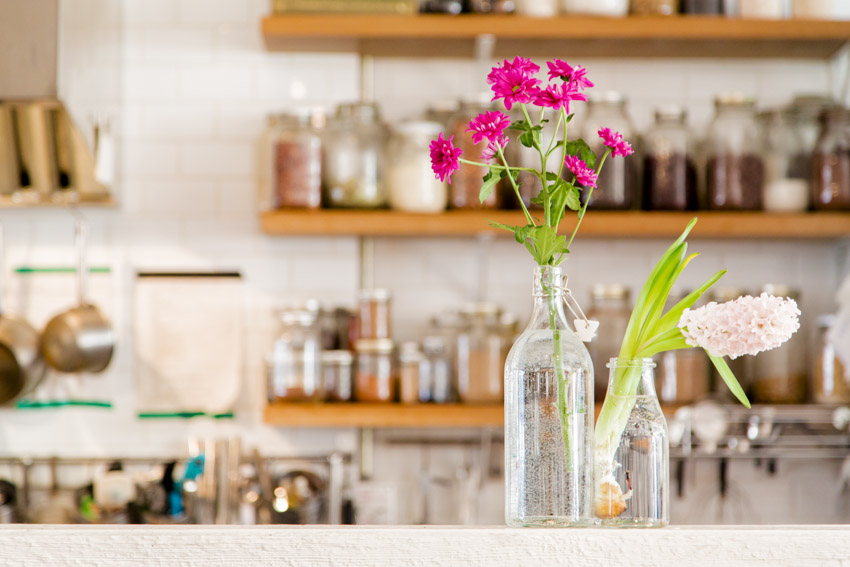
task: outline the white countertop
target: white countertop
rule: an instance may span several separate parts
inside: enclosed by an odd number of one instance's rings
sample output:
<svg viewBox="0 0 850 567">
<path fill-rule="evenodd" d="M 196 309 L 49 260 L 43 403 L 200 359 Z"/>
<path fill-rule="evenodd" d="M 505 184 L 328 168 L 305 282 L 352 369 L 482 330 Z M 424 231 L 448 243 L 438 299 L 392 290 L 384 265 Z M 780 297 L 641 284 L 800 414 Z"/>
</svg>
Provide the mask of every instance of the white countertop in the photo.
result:
<svg viewBox="0 0 850 567">
<path fill-rule="evenodd" d="M 317 567 L 335 565 L 405 567 L 461 567 L 532 566 L 677 567 L 765 565 L 803 567 L 850 567 L 850 526 L 704 527 L 671 527 L 653 530 L 623 529 L 513 529 L 502 527 L 385 527 L 287 526 L 259 527 L 219 526 L 60 526 L 0 525 L 0 565 L 7 566 L 188 566 L 296 566 Z"/>
</svg>

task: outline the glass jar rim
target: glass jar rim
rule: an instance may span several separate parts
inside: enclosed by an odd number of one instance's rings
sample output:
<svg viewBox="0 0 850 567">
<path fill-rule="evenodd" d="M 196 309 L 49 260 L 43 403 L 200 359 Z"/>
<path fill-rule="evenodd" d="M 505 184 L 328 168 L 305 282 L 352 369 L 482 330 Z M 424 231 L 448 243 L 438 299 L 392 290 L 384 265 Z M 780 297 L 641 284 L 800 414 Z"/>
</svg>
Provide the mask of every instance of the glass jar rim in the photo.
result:
<svg viewBox="0 0 850 567">
<path fill-rule="evenodd" d="M 657 366 L 653 359 L 649 357 L 635 358 L 622 358 L 612 357 L 606 365 L 606 367 L 610 369 L 617 368 L 636 367 L 647 368 L 653 368 Z"/>
</svg>

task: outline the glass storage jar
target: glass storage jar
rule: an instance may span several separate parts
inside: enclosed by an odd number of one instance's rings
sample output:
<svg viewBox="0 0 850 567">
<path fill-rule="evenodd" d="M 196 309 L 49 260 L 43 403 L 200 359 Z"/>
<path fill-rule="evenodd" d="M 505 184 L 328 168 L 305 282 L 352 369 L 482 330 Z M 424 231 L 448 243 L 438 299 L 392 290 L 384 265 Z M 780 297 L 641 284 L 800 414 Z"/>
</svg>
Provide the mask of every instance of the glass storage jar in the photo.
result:
<svg viewBox="0 0 850 567">
<path fill-rule="evenodd" d="M 588 142 L 597 155 L 601 155 L 603 144 L 597 132 L 602 128 L 607 127 L 622 134 L 624 139 L 635 144 L 633 136 L 634 130 L 626 109 L 626 101 L 622 94 L 612 91 L 589 95 L 588 106 L 588 114 L 581 124 L 581 137 Z M 597 180 L 597 187 L 593 191 L 590 200 L 589 208 L 604 209 L 629 209 L 634 207 L 636 200 L 636 178 L 635 155 L 630 157 L 607 160 L 604 167 Z M 582 191 L 582 199 L 586 198 L 587 193 Z"/>
<path fill-rule="evenodd" d="M 612 357 L 616 357 L 619 351 L 631 313 L 630 306 L 630 293 L 627 287 L 620 284 L 594 284 L 591 289 L 591 305 L 586 314 L 588 318 L 599 322 L 599 327 L 595 339 L 587 347 L 593 361 L 595 381 L 594 391 L 596 399 L 602 400 L 607 390 L 608 378 L 605 370 L 608 362 Z"/>
<path fill-rule="evenodd" d="M 428 401 L 436 403 L 449 403 L 454 400 L 453 389 L 451 346 L 447 337 L 438 335 L 424 337 L 422 341 L 422 348 L 426 363 L 422 368 L 419 385 L 420 389 L 419 398 L 423 401 Z"/>
<path fill-rule="evenodd" d="M 387 132 L 380 120 L 378 107 L 373 104 L 343 104 L 338 107 L 335 117 L 328 125 L 324 145 L 322 174 L 325 205 L 336 208 L 378 208 L 386 205 L 387 199 L 384 177 L 385 145 L 387 140 Z"/>
<path fill-rule="evenodd" d="M 360 339 L 391 339 L 391 329 L 390 308 L 391 294 L 389 290 L 377 288 L 360 290 L 359 295 L 359 309 L 358 313 L 359 329 L 358 335 Z"/>
<path fill-rule="evenodd" d="M 275 342 L 272 351 L 267 357 L 267 382 L 269 401 L 312 401 L 321 399 L 323 394 L 322 387 L 320 337 L 318 326 L 316 325 L 317 311 L 306 307 L 299 307 L 280 311 L 279 316 L 282 326 L 282 332 Z"/>
<path fill-rule="evenodd" d="M 689 404 L 697 402 L 708 396 L 710 392 L 710 362 L 705 352 L 699 348 L 689 348 L 664 352 L 656 357 L 656 389 L 659 400 L 664 404 Z"/>
<path fill-rule="evenodd" d="M 353 364 L 354 358 L 352 352 L 345 350 L 332 350 L 322 352 L 321 358 L 325 400 L 343 402 L 352 400 L 353 380 Z"/>
<path fill-rule="evenodd" d="M 397 381 L 394 374 L 393 357 L 394 343 L 388 339 L 359 339 L 356 344 L 357 366 L 355 382 L 355 396 L 358 402 L 391 402 L 396 399 Z"/>
<path fill-rule="evenodd" d="M 263 178 L 268 187 L 263 189 L 263 193 L 268 196 L 268 208 L 296 208 L 315 209 L 321 206 L 322 143 L 321 136 L 321 127 L 324 122 L 324 114 L 304 109 L 292 114 L 281 114 L 269 117 L 269 131 L 265 137 L 263 154 L 265 162 Z"/>
<path fill-rule="evenodd" d="M 808 366 L 806 360 L 806 343 L 802 334 L 799 330 L 783 346 L 755 355 L 754 362 L 753 399 L 757 403 L 793 404 L 805 402 L 809 391 L 807 372 Z M 799 293 L 785 284 L 766 284 L 761 290 L 772 295 L 788 297 L 799 301 Z"/>
<path fill-rule="evenodd" d="M 399 396 L 401 403 L 413 404 L 428 400 L 422 400 L 420 395 L 423 373 L 423 369 L 426 364 L 426 359 L 422 353 L 417 342 L 406 342 L 401 344 L 399 354 Z"/>
<path fill-rule="evenodd" d="M 435 139 L 442 130 L 442 126 L 436 122 L 416 121 L 401 124 L 392 135 L 387 168 L 387 182 L 391 207 L 396 210 L 421 213 L 437 213 L 446 210 L 448 199 L 448 184 L 435 178 L 431 168 L 429 145 L 430 140 Z"/>
<path fill-rule="evenodd" d="M 796 143 L 797 154 L 793 158 L 792 171 L 792 177 L 811 180 L 813 168 L 813 156 L 815 148 L 821 129 L 821 123 L 820 118 L 824 110 L 834 105 L 830 98 L 822 95 L 801 95 L 794 98 L 788 110 L 788 118 Z"/>
<path fill-rule="evenodd" d="M 837 357 L 835 346 L 830 340 L 828 334 L 835 321 L 835 315 L 826 315 L 818 318 L 818 341 L 815 359 L 812 389 L 813 399 L 816 403 L 827 404 L 843 404 L 850 403 L 850 376 L 846 373 L 843 365 Z"/>
<path fill-rule="evenodd" d="M 793 116 L 786 110 L 776 110 L 759 113 L 764 152 L 765 183 L 763 197 L 763 203 L 765 211 L 782 212 L 800 212 L 808 209 L 809 201 L 809 175 L 803 175 L 795 169 L 797 156 L 801 153 L 798 139 L 792 124 Z"/>
<path fill-rule="evenodd" d="M 594 15 L 616 17 L 623 17 L 628 14 L 629 6 L 629 0 L 562 0 L 562 12 L 569 14 L 577 14 Z"/>
<path fill-rule="evenodd" d="M 499 328 L 500 307 L 490 303 L 479 303 L 466 306 L 461 311 L 462 327 L 457 336 L 455 350 L 455 375 L 457 382 L 457 391 L 461 402 L 468 403 L 494 403 L 501 402 L 503 398 L 503 375 L 505 359 L 505 338 Z"/>
<path fill-rule="evenodd" d="M 644 137 L 645 156 L 643 170 L 643 207 L 648 210 L 696 210 L 700 207 L 697 190 L 696 168 L 693 153 L 693 145 L 686 123 L 686 114 L 683 108 L 672 106 L 658 109 L 655 113 L 655 123 Z"/>
<path fill-rule="evenodd" d="M 682 9 L 683 13 L 688 14 L 713 15 L 719 15 L 723 14 L 723 0 L 683 0 L 682 5 Z"/>
<path fill-rule="evenodd" d="M 459 169 L 453 174 L 449 188 L 449 200 L 451 208 L 462 209 L 498 208 L 500 204 L 501 181 L 490 195 L 482 204 L 479 200 L 479 195 L 482 183 L 482 179 L 488 172 L 490 168 L 461 163 Z M 462 100 L 458 112 L 454 114 L 450 120 L 446 137 L 453 136 L 453 142 L 454 146 L 463 150 L 464 155 L 477 162 L 485 146 L 483 141 L 477 145 L 473 143 L 471 133 L 466 131 L 471 120 L 483 112 L 495 110 L 494 104 L 489 101 L 490 93 L 485 94 L 469 97 Z"/>
<path fill-rule="evenodd" d="M 762 206 L 762 198 L 764 179 L 764 168 L 758 128 L 755 117 L 753 100 L 738 93 L 721 94 L 715 100 L 715 115 L 709 127 L 706 143 L 707 159 L 707 192 L 709 209 L 718 210 L 760 210 Z"/>
<path fill-rule="evenodd" d="M 846 109 L 834 107 L 823 112 L 821 119 L 821 131 L 814 151 L 813 160 L 812 202 L 814 210 L 843 210 L 850 209 L 850 115 Z"/>
<path fill-rule="evenodd" d="M 631 10 L 632 14 L 641 15 L 676 15 L 679 11 L 679 0 L 631 0 Z"/>
</svg>

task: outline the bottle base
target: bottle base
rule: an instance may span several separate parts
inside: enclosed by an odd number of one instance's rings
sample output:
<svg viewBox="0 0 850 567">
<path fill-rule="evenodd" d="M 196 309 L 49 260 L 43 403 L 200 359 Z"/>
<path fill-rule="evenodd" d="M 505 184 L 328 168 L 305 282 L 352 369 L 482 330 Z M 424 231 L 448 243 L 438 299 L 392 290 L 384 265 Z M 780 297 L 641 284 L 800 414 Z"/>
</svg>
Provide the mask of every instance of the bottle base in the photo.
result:
<svg viewBox="0 0 850 567">
<path fill-rule="evenodd" d="M 579 519 L 564 517 L 540 516 L 542 517 L 528 516 L 530 517 L 506 519 L 506 522 L 509 527 L 554 528 L 573 528 L 592 527 L 596 525 L 596 520 L 591 518 L 583 518 Z"/>
<path fill-rule="evenodd" d="M 614 519 L 599 520 L 597 525 L 604 528 L 662 528 L 668 525 L 670 521 L 665 521 L 657 519 L 645 518 L 618 518 Z"/>
</svg>

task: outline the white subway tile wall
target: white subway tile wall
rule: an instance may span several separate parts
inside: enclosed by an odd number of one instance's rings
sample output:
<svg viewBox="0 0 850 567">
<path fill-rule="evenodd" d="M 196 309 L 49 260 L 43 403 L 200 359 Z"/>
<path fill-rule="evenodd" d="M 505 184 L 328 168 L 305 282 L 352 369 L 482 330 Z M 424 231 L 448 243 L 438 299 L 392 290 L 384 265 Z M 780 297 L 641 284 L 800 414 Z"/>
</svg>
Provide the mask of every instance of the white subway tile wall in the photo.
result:
<svg viewBox="0 0 850 567">
<path fill-rule="evenodd" d="M 40 413 L 4 410 L 0 428 L 0 454 L 144 454 L 183 453 L 187 437 L 239 435 L 270 453 L 322 453 L 351 445 L 352 431 L 272 429 L 260 425 L 264 395 L 263 357 L 275 333 L 274 307 L 317 295 L 326 302 L 353 303 L 360 276 L 355 238 L 281 238 L 262 235 L 257 216 L 258 143 L 268 113 L 299 105 L 332 105 L 359 97 L 359 58 L 353 54 L 266 53 L 259 31 L 260 20 L 269 10 L 268 0 L 65 0 L 62 4 L 61 93 L 79 124 L 86 130 L 93 115 L 108 113 L 119 142 L 120 159 L 117 210 L 86 212 L 92 224 L 92 262 L 112 268 L 109 310 L 118 330 L 119 346 L 113 367 L 103 377 L 85 377 L 88 391 L 105 391 L 115 404 L 114 410 L 45 410 Z M 163 422 L 138 420 L 134 403 L 131 304 L 136 270 L 236 268 L 244 274 L 246 293 L 246 352 L 244 390 L 232 422 Z M 400 340 L 415 338 L 432 314 L 478 299 L 494 300 L 523 317 L 528 316 L 531 264 L 525 251 L 510 240 L 428 239 L 378 239 L 375 244 L 374 284 L 394 290 L 394 327 Z M 619 89 L 628 95 L 630 113 L 639 129 L 649 125 L 655 104 L 685 104 L 697 132 L 710 120 L 712 95 L 723 90 L 743 90 L 769 105 L 785 104 L 797 92 L 824 92 L 832 88 L 829 64 L 821 61 L 584 59 L 599 89 Z M 723 266 L 731 270 L 725 281 L 754 291 L 765 281 L 786 282 L 803 290 L 804 325 L 809 333 L 817 315 L 831 310 L 839 275 L 839 247 L 825 243 L 693 241 L 692 248 L 703 253 L 681 280 L 683 288 L 694 286 Z M 375 62 L 375 94 L 388 120 L 419 116 L 429 103 L 460 96 L 487 86 L 472 60 L 378 58 Z M 667 241 L 579 240 L 567 265 L 572 289 L 585 306 L 593 282 L 621 282 L 637 287 Z M 72 258 L 72 216 L 63 212 L 4 211 L 11 268 L 23 265 L 70 265 Z M 463 454 L 412 459 L 407 451 L 381 448 L 379 479 L 432 467 L 435 475 L 450 476 L 467 461 Z M 839 521 L 850 517 L 832 509 L 813 515 L 814 502 L 798 498 L 774 515 L 745 513 L 741 522 Z M 28 288 L 22 276 L 10 276 L 9 301 L 44 319 L 42 297 L 24 297 Z M 674 521 L 706 517 L 695 513 L 702 499 L 674 506 Z M 490 498 L 475 520 L 484 523 L 500 523 L 499 505 Z M 405 500 L 401 521 L 418 522 L 424 513 L 412 495 Z M 70 289 L 67 297 L 49 299 L 57 310 L 74 299 Z M 485 490 L 499 499 L 499 489 Z"/>
</svg>

